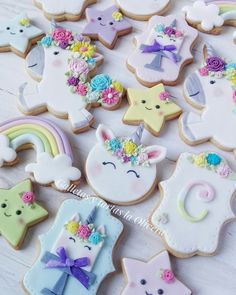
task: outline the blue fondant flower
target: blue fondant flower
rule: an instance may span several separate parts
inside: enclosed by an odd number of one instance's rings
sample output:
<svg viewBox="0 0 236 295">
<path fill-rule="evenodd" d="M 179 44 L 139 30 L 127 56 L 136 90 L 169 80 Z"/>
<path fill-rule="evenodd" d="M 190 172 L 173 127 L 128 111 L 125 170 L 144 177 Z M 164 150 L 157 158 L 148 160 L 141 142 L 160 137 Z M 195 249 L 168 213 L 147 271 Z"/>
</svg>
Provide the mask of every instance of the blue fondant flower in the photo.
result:
<svg viewBox="0 0 236 295">
<path fill-rule="evenodd" d="M 137 162 L 137 157 L 135 156 L 131 156 L 130 159 L 132 165 L 135 165 Z"/>
<path fill-rule="evenodd" d="M 225 68 L 226 70 L 231 69 L 235 69 L 236 71 L 236 63 L 230 63 L 226 65 Z"/>
<path fill-rule="evenodd" d="M 108 75 L 100 74 L 101 75 L 96 75 L 91 81 L 91 86 L 93 90 L 95 90 L 99 91 L 103 90 L 107 88 L 111 85 L 112 81 L 111 79 Z"/>
<path fill-rule="evenodd" d="M 46 47 L 50 47 L 52 45 L 52 41 L 53 41 L 51 36 L 47 35 L 48 36 L 43 37 L 40 42 L 41 45 Z"/>
<path fill-rule="evenodd" d="M 88 64 L 92 66 L 95 65 L 95 59 L 93 58 L 88 58 L 87 61 Z"/>
<path fill-rule="evenodd" d="M 206 159 L 208 164 L 211 165 L 216 166 L 220 164 L 222 160 L 217 154 L 211 153 L 207 155 Z"/>
<path fill-rule="evenodd" d="M 160 25 L 157 25 L 155 30 L 157 30 L 155 31 L 159 33 L 164 32 L 164 25 L 163 24 L 158 24 Z"/>
<path fill-rule="evenodd" d="M 112 139 L 109 141 L 109 146 L 112 151 L 115 151 L 121 148 L 121 144 L 120 141 L 116 138 Z"/>
<path fill-rule="evenodd" d="M 101 234 L 98 232 L 94 232 L 89 236 L 88 240 L 89 242 L 96 245 L 100 243 L 102 240 Z"/>
</svg>

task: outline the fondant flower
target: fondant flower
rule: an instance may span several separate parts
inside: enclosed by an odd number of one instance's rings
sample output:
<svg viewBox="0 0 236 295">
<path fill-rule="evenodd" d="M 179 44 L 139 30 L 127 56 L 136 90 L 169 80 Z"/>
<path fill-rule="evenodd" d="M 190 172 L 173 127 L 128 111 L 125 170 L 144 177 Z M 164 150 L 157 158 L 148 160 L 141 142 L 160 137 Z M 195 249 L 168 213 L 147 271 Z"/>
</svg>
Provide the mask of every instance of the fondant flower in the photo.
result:
<svg viewBox="0 0 236 295">
<path fill-rule="evenodd" d="M 28 27 L 30 24 L 30 22 L 28 18 L 22 18 L 19 20 L 19 24 L 22 26 Z"/>
<path fill-rule="evenodd" d="M 236 104 L 236 90 L 234 90 L 233 93 L 233 100 Z"/>
<path fill-rule="evenodd" d="M 113 88 L 109 87 L 109 88 L 103 90 L 101 94 L 102 102 L 108 105 L 112 105 L 117 103 L 119 100 L 119 93 Z"/>
<path fill-rule="evenodd" d="M 72 58 L 69 62 L 69 67 L 71 71 L 78 74 L 79 75 L 84 74 L 88 74 L 89 70 L 89 67 L 86 61 L 80 58 Z"/>
<path fill-rule="evenodd" d="M 115 151 L 121 148 L 121 144 L 119 140 L 120 139 L 114 138 L 110 140 L 109 141 L 109 148 L 113 151 Z"/>
<path fill-rule="evenodd" d="M 52 35 L 53 40 L 58 41 L 56 42 L 67 41 L 71 41 L 73 37 L 71 32 L 66 30 L 67 29 L 61 28 L 55 28 L 57 29 L 53 30 Z"/>
<path fill-rule="evenodd" d="M 204 67 L 199 69 L 199 74 L 202 76 L 207 76 L 209 73 L 209 71 L 207 67 Z"/>
<path fill-rule="evenodd" d="M 137 159 L 139 160 L 137 161 L 141 164 L 146 163 L 144 162 L 148 161 L 148 157 L 147 153 L 140 153 Z"/>
<path fill-rule="evenodd" d="M 168 26 L 168 28 L 167 26 L 164 30 L 164 33 L 168 35 L 168 36 L 175 35 L 176 31 L 174 28 Z"/>
<path fill-rule="evenodd" d="M 233 86 L 236 86 L 236 74 L 235 76 L 231 78 L 231 82 Z"/>
<path fill-rule="evenodd" d="M 88 42 L 84 41 L 77 41 L 79 42 L 75 42 L 71 47 L 71 50 L 74 52 L 78 52 L 81 56 L 85 58 L 89 58 L 93 57 L 93 56 L 95 52 L 95 47 Z"/>
<path fill-rule="evenodd" d="M 230 70 L 231 69 L 236 70 L 236 63 L 230 63 L 226 65 L 225 68 L 226 70 Z"/>
<path fill-rule="evenodd" d="M 176 31 L 175 36 L 178 38 L 183 36 L 183 33 L 180 31 Z"/>
<path fill-rule="evenodd" d="M 100 74 L 101 75 L 97 75 L 93 78 L 92 78 L 91 82 L 91 86 L 94 91 L 101 91 L 107 88 L 111 85 L 112 82 L 109 76 L 108 75 Z"/>
<path fill-rule="evenodd" d="M 164 25 L 162 24 L 160 24 L 156 26 L 155 31 L 159 33 L 165 32 L 164 31 Z"/>
<path fill-rule="evenodd" d="M 216 72 L 223 71 L 225 67 L 225 61 L 219 57 L 218 57 L 214 56 L 216 57 L 211 57 L 207 58 L 206 62 L 208 70 L 214 72 Z"/>
<path fill-rule="evenodd" d="M 78 78 L 77 78 L 73 76 L 72 76 L 68 78 L 67 82 L 69 86 L 76 86 L 77 85 L 79 81 Z"/>
<path fill-rule="evenodd" d="M 201 167 L 206 167 L 207 163 L 206 158 L 204 153 L 202 153 L 198 155 L 194 155 L 193 157 L 193 161 L 196 166 Z"/>
<path fill-rule="evenodd" d="M 123 18 L 122 12 L 121 14 L 119 11 L 116 11 L 112 13 L 112 16 L 115 21 L 121 21 Z"/>
<path fill-rule="evenodd" d="M 211 153 L 207 155 L 206 159 L 208 164 L 211 165 L 216 166 L 220 164 L 222 160 L 217 154 Z"/>
<path fill-rule="evenodd" d="M 137 162 L 137 157 L 133 155 L 130 157 L 130 161 L 132 165 L 135 165 Z"/>
<path fill-rule="evenodd" d="M 69 43 L 67 40 L 63 41 L 65 40 L 61 41 L 60 40 L 59 46 L 60 48 L 65 49 L 68 47 Z"/>
<path fill-rule="evenodd" d="M 159 96 L 161 101 L 166 101 L 170 98 L 170 94 L 166 91 L 164 91 L 160 93 Z"/>
<path fill-rule="evenodd" d="M 89 236 L 88 240 L 89 242 L 95 245 L 99 244 L 102 240 L 102 237 L 100 233 L 98 232 L 94 232 Z"/>
<path fill-rule="evenodd" d="M 66 227 L 65 225 L 67 231 L 72 234 L 75 235 L 76 235 L 79 227 L 79 223 L 75 221 L 69 221 L 66 225 Z"/>
<path fill-rule="evenodd" d="M 80 81 L 76 87 L 76 93 L 82 96 L 86 96 L 88 91 L 88 86 L 85 84 L 81 82 Z"/>
<path fill-rule="evenodd" d="M 43 46 L 46 47 L 50 47 L 52 45 L 52 41 L 53 41 L 51 36 L 47 35 L 44 37 L 43 37 L 39 43 Z"/>
<path fill-rule="evenodd" d="M 162 270 L 161 273 L 161 278 L 167 283 L 172 283 L 175 279 L 175 277 L 172 271 L 167 269 L 166 270 Z"/>
<path fill-rule="evenodd" d="M 91 233 L 91 229 L 87 226 L 89 225 L 80 225 L 77 232 L 78 236 L 85 240 L 87 240 Z"/>
<path fill-rule="evenodd" d="M 217 73 L 216 71 L 214 77 L 218 79 L 222 78 L 223 76 L 223 72 L 219 71 Z"/>
<path fill-rule="evenodd" d="M 134 142 L 130 141 L 129 141 L 125 143 L 124 146 L 124 151 L 126 155 L 131 155 L 135 154 L 136 150 L 137 150 L 137 146 Z"/>
<path fill-rule="evenodd" d="M 112 83 L 112 87 L 117 91 L 122 94 L 124 90 L 124 89 L 121 83 L 117 81 L 113 81 Z"/>
<path fill-rule="evenodd" d="M 35 200 L 35 196 L 33 192 L 26 192 L 24 193 L 23 193 L 21 198 L 24 203 L 27 204 L 32 204 Z"/>
<path fill-rule="evenodd" d="M 228 177 L 231 172 L 231 170 L 229 166 L 225 164 L 223 164 L 219 165 L 216 169 L 216 171 L 221 177 L 226 178 Z"/>
</svg>

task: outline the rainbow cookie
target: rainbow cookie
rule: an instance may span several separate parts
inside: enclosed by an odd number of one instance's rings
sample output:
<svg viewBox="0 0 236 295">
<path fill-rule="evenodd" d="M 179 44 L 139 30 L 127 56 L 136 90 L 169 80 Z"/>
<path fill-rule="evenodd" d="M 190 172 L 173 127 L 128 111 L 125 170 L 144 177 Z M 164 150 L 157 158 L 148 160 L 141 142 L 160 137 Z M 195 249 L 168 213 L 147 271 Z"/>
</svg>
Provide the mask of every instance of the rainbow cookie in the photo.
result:
<svg viewBox="0 0 236 295">
<path fill-rule="evenodd" d="M 152 87 L 160 83 L 167 85 L 173 85 L 177 84 L 183 69 L 185 66 L 193 61 L 193 57 L 191 51 L 198 36 L 198 32 L 187 24 L 183 17 L 170 15 L 165 17 L 159 16 L 154 16 L 150 18 L 147 29 L 139 36 L 135 37 L 135 42 L 136 48 L 128 58 L 127 61 L 127 66 L 130 71 L 135 74 L 138 81 L 147 87 Z"/>
<path fill-rule="evenodd" d="M 109 206 L 101 200 L 96 198 L 90 198 L 79 201 L 70 199 L 62 203 L 53 226 L 46 234 L 40 236 L 41 248 L 41 253 L 37 260 L 31 268 L 25 275 L 23 283 L 26 290 L 29 294 L 44 294 L 42 295 L 55 294 L 71 295 L 73 294 L 96 295 L 100 285 L 107 275 L 115 270 L 113 263 L 113 252 L 117 242 L 121 235 L 123 230 L 123 226 L 121 222 L 110 214 Z"/>
<path fill-rule="evenodd" d="M 86 7 L 92 4 L 96 3 L 96 0 L 34 0 L 35 5 L 41 9 L 42 9 L 46 18 L 50 20 L 63 21 L 79 21 L 82 16 Z"/>
<path fill-rule="evenodd" d="M 128 137 L 116 137 L 110 129 L 104 125 L 99 125 L 96 134 L 98 142 L 90 152 L 86 162 L 86 168 L 87 180 L 93 189 L 99 196 L 108 201 L 115 204 L 127 205 L 139 202 L 151 194 L 155 187 L 156 186 L 157 168 L 156 164 L 163 160 L 166 155 L 166 150 L 164 147 L 156 145 L 150 146 L 144 146 L 141 142 L 144 126 L 140 125 L 132 136 Z"/>
<path fill-rule="evenodd" d="M 228 25 L 236 27 L 236 1 L 234 0 L 229 1 L 221 0 L 209 0 L 201 1 L 203 0 L 198 0 L 191 6 L 185 6 L 182 10 L 185 14 L 186 19 L 188 23 L 192 26 L 205 33 L 218 34 L 221 32 L 223 25 Z"/>
<path fill-rule="evenodd" d="M 127 280 L 127 284 L 123 291 L 121 295 L 162 295 L 190 295 L 193 293 L 187 287 L 176 278 L 172 270 L 169 256 L 167 251 L 163 251 L 155 256 L 148 262 L 144 262 L 136 259 L 126 258 L 122 260 L 123 271 Z"/>
<path fill-rule="evenodd" d="M 170 178 L 160 183 L 160 187 L 162 194 L 162 200 L 151 216 L 150 220 L 152 224 L 165 243 L 167 249 L 174 255 L 180 257 L 190 257 L 194 255 L 214 255 L 217 251 L 221 230 L 224 224 L 235 219 L 235 215 L 231 208 L 231 202 L 236 190 L 236 174 L 229 166 L 226 160 L 219 155 L 213 152 L 205 152 L 198 154 L 184 153 L 180 155 L 175 171 Z"/>
<path fill-rule="evenodd" d="M 48 212 L 35 201 L 35 194 L 34 196 L 32 185 L 30 180 L 26 180 L 9 189 L 0 189 L 0 234 L 8 241 L 10 245 L 16 249 L 19 249 L 24 240 L 28 228 L 42 221 L 47 218 Z"/>
<path fill-rule="evenodd" d="M 72 182 L 74 183 L 78 183 L 82 174 L 79 169 L 72 166 L 73 157 L 70 145 L 66 136 L 58 127 L 46 119 L 33 117 L 24 117 L 22 118 L 10 119 L 0 124 L 0 167 L 5 166 L 11 166 L 16 164 L 18 160 L 17 152 L 30 148 L 34 148 L 37 154 L 37 158 L 36 163 L 29 163 L 25 168 L 26 172 L 32 173 L 34 181 L 42 185 L 51 186 L 58 190 L 64 191 L 64 187 Z"/>
</svg>

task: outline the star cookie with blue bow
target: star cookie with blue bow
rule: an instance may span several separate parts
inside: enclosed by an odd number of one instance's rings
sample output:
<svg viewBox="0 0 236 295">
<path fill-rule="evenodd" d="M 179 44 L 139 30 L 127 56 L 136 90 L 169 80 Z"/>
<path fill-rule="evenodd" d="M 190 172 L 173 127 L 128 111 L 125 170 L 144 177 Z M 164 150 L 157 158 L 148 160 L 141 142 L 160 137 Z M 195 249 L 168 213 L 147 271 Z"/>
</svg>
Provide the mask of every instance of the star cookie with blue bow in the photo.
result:
<svg viewBox="0 0 236 295">
<path fill-rule="evenodd" d="M 25 58 L 27 54 L 30 50 L 33 45 L 42 38 L 44 34 L 42 30 L 38 28 L 31 24 L 29 18 L 23 13 L 10 20 L 0 21 L 0 52 L 6 52 L 11 51 L 21 57 Z"/>
</svg>

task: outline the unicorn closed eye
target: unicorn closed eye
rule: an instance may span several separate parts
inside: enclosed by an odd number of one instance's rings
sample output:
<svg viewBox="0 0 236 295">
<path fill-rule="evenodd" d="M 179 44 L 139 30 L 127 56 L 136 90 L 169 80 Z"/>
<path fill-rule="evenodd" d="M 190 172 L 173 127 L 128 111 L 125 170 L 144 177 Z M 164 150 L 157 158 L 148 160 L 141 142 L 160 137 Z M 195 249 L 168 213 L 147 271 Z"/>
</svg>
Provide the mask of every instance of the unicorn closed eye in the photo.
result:
<svg viewBox="0 0 236 295">
<path fill-rule="evenodd" d="M 156 181 L 156 175 L 157 171 L 156 164 L 165 158 L 166 152 L 166 148 L 156 145 L 145 147 L 141 142 L 144 126 L 140 125 L 136 132 L 130 137 L 116 137 L 110 129 L 104 125 L 99 125 L 96 134 L 98 142 L 90 152 L 87 159 L 86 166 L 87 179 L 94 190 L 103 198 L 117 204 L 125 204 L 136 203 L 142 198 L 149 195 L 155 187 Z"/>
<path fill-rule="evenodd" d="M 235 133 L 236 123 L 236 64 L 231 62 L 226 61 L 217 53 L 213 47 L 209 45 L 205 45 L 204 49 L 205 57 L 205 61 L 204 66 L 188 76 L 184 84 L 184 91 L 187 101 L 196 108 L 202 110 L 201 114 L 193 112 L 185 113 L 180 119 L 180 131 L 183 136 L 185 142 L 191 145 L 198 144 L 210 140 L 219 146 L 229 150 L 236 150 L 236 137 Z"/>
</svg>

